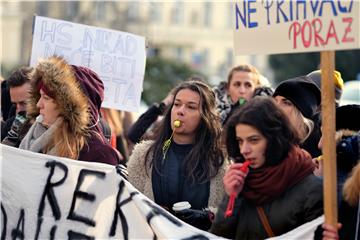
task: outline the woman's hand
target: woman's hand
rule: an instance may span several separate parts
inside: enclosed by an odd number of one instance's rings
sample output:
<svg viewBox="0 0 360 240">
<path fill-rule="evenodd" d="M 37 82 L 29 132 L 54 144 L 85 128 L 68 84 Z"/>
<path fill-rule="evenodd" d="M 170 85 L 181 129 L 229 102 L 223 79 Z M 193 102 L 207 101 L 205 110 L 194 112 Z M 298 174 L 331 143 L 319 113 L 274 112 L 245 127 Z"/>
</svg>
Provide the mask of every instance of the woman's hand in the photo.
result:
<svg viewBox="0 0 360 240">
<path fill-rule="evenodd" d="M 236 192 L 237 194 L 241 192 L 243 188 L 245 178 L 248 174 L 248 170 L 246 170 L 246 172 L 241 171 L 240 169 L 243 164 L 241 163 L 235 163 L 231 165 L 230 165 L 229 169 L 226 172 L 223 178 L 223 182 L 225 190 L 226 193 L 230 196 L 232 192 Z"/>
<path fill-rule="evenodd" d="M 338 240 L 339 238 L 338 231 L 341 227 L 342 226 L 340 222 L 339 224 L 338 222 L 337 227 L 336 227 L 326 223 L 322 225 L 323 231 L 323 240 Z"/>
</svg>

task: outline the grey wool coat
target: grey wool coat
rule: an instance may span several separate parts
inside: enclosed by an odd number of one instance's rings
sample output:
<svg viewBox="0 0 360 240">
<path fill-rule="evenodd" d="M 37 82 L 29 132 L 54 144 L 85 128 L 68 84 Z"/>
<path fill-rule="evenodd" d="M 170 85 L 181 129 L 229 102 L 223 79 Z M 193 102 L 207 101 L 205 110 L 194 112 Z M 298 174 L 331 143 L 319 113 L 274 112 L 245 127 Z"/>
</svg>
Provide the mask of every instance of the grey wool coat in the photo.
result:
<svg viewBox="0 0 360 240">
<path fill-rule="evenodd" d="M 147 166 L 148 174 L 146 172 L 145 161 L 145 157 L 146 153 L 154 141 L 151 140 L 147 141 L 143 141 L 136 145 L 129 159 L 128 164 L 128 172 L 129 176 L 128 179 L 131 184 L 141 192 L 149 198 L 154 201 L 154 197 L 153 192 L 151 176 L 152 168 L 149 166 Z M 210 194 L 208 202 L 209 208 L 213 211 L 215 211 L 220 203 L 225 193 L 222 180 L 225 173 L 225 170 L 228 164 L 226 160 L 222 167 L 219 171 L 217 175 L 210 181 Z"/>
</svg>

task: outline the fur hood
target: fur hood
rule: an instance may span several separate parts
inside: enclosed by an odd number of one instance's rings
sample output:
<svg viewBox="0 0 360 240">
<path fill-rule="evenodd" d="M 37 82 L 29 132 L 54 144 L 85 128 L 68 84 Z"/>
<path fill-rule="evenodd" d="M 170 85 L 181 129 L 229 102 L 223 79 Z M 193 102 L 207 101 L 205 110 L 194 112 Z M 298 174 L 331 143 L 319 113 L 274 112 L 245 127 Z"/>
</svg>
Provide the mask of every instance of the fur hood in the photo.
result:
<svg viewBox="0 0 360 240">
<path fill-rule="evenodd" d="M 40 97 L 39 88 L 41 83 L 51 92 L 60 109 L 61 114 L 65 122 L 67 122 L 71 131 L 78 134 L 84 134 L 91 125 L 95 125 L 99 116 L 99 111 L 103 97 L 103 93 L 104 87 L 102 82 L 96 74 L 89 69 L 83 67 L 79 67 L 68 64 L 63 58 L 55 56 L 40 61 L 35 68 L 31 80 L 32 90 L 31 90 L 27 113 L 30 118 L 34 118 L 39 115 L 39 110 L 36 105 Z"/>
</svg>

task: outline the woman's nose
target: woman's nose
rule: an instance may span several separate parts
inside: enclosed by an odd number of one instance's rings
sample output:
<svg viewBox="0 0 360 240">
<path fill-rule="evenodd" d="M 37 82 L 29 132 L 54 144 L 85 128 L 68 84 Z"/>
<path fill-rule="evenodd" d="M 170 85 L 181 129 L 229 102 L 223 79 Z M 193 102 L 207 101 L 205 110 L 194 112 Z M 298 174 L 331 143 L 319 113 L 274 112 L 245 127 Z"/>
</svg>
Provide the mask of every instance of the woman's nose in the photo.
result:
<svg viewBox="0 0 360 240">
<path fill-rule="evenodd" d="M 37 103 L 36 106 L 39 108 L 41 108 L 42 104 L 41 98 L 40 98 Z"/>
<path fill-rule="evenodd" d="M 249 144 L 245 143 L 244 142 L 241 146 L 240 151 L 242 155 L 248 155 L 246 154 L 250 153 L 250 148 Z"/>
<path fill-rule="evenodd" d="M 185 109 L 185 105 L 183 105 L 179 107 L 177 113 L 179 115 L 184 115 Z"/>
</svg>

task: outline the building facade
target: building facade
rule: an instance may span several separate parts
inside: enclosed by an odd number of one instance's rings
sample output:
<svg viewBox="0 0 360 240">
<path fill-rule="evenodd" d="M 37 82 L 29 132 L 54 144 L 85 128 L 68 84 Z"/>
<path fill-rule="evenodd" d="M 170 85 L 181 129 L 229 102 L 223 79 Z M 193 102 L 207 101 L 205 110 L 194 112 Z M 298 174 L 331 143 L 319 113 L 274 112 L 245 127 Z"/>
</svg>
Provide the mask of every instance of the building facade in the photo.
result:
<svg viewBox="0 0 360 240">
<path fill-rule="evenodd" d="M 187 63 L 207 76 L 211 83 L 215 84 L 225 79 L 228 72 L 234 65 L 242 63 L 249 63 L 255 66 L 267 77 L 271 80 L 271 72 L 267 63 L 267 55 L 234 56 L 233 45 L 233 30 L 234 14 L 232 2 L 218 1 L 155 1 L 71 1 L 51 1 L 27 2 L 1 1 L 1 15 L 2 49 L 1 53 L 2 65 L 8 68 L 12 66 L 27 64 L 30 58 L 31 50 L 32 24 L 34 15 L 50 17 L 74 22 L 119 30 L 145 36 L 147 43 L 147 57 L 159 56 Z"/>
</svg>

